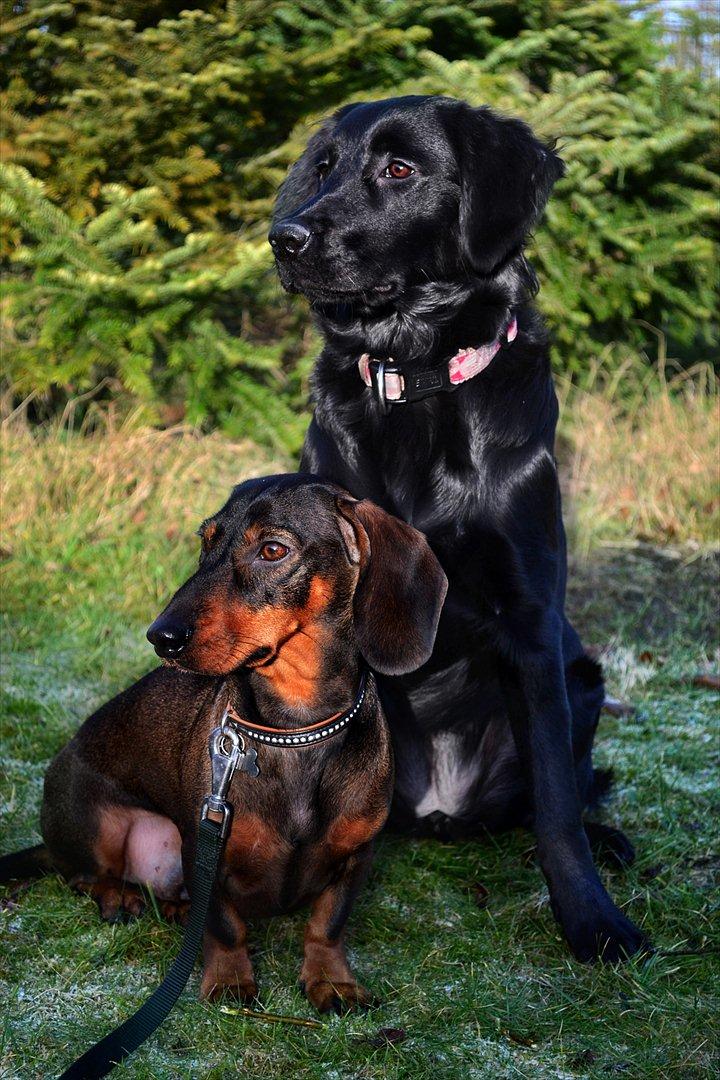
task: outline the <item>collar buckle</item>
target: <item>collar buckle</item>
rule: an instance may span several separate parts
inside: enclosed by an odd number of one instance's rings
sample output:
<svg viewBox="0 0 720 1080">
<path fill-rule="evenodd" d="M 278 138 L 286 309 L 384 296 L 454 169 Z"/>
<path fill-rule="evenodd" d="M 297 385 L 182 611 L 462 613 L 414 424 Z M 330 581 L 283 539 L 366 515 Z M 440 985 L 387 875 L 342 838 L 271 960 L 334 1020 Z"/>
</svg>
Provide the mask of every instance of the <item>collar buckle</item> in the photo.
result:
<svg viewBox="0 0 720 1080">
<path fill-rule="evenodd" d="M 457 387 L 451 383 L 447 366 L 415 372 L 407 372 L 394 366 L 389 368 L 386 361 L 372 359 L 367 366 L 372 392 L 383 414 L 388 416 L 392 406 L 419 401 L 442 392 L 453 392 Z M 397 397 L 398 390 L 388 397 L 387 376 L 393 377 L 401 388 Z"/>
<path fill-rule="evenodd" d="M 447 365 L 442 365 L 441 367 L 429 369 L 405 375 L 406 395 L 406 401 L 418 401 L 442 392 L 453 392 L 457 387 L 450 382 L 449 373 Z"/>
<path fill-rule="evenodd" d="M 371 383 L 371 389 L 383 415 L 388 415 L 391 410 L 391 406 L 387 396 L 385 380 L 386 374 L 386 362 L 381 360 L 373 360 L 369 360 L 368 367 Z M 400 399 L 397 399 L 399 404 Z"/>
</svg>

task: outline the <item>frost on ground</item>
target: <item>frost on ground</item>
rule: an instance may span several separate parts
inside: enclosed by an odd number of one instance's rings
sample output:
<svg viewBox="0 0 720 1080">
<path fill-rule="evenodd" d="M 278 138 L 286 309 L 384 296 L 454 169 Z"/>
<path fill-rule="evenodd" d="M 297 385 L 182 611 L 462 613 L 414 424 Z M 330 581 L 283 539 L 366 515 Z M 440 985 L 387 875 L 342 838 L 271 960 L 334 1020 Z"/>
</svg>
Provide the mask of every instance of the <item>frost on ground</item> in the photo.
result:
<svg viewBox="0 0 720 1080">
<path fill-rule="evenodd" d="M 373 870 L 353 913 L 349 933 L 350 957 L 357 975 L 383 1002 L 369 1013 L 322 1019 L 319 1030 L 276 1025 L 224 1013 L 197 1001 L 198 970 L 169 1021 L 122 1073 L 133 1080 L 232 1080 L 239 1075 L 268 1080 L 521 1080 L 602 1080 L 617 1074 L 641 1080 L 711 1076 L 711 1055 L 718 1042 L 715 962 L 717 945 L 717 833 L 718 696 L 691 684 L 706 645 L 666 645 L 658 657 L 609 632 L 600 639 L 613 642 L 603 656 L 610 690 L 638 706 L 633 716 L 601 718 L 595 762 L 614 769 L 615 783 L 601 817 L 627 831 L 638 852 L 637 864 L 627 873 L 601 871 L 615 900 L 646 930 L 661 951 L 648 963 L 608 969 L 574 963 L 552 918 L 548 893 L 533 856 L 534 838 L 524 831 L 450 844 L 382 836 Z M 102 923 L 91 900 L 74 895 L 58 878 L 50 877 L 4 897 L 0 919 L 0 1076 L 25 1080 L 58 1075 L 70 1060 L 135 1008 L 156 985 L 179 948 L 180 932 L 148 915 L 134 924 L 112 927 Z M 21 649 L 4 655 L 3 755 L 0 761 L 0 828 L 3 852 L 35 841 L 45 764 L 96 705 L 149 665 L 139 624 L 122 633 L 123 647 L 87 645 L 82 635 L 65 634 L 62 649 L 39 653 Z M 282 1015 L 317 1019 L 297 987 L 305 913 L 250 926 L 250 941 L 263 1009 Z M 402 1028 L 405 1039 L 386 1047 L 377 1033 L 384 1028 Z"/>
<path fill-rule="evenodd" d="M 641 651 L 625 644 L 615 643 L 602 650 L 600 657 L 607 685 L 611 692 L 624 699 L 635 689 L 644 687 L 656 674 L 657 670 L 652 663 L 642 659 Z"/>
</svg>

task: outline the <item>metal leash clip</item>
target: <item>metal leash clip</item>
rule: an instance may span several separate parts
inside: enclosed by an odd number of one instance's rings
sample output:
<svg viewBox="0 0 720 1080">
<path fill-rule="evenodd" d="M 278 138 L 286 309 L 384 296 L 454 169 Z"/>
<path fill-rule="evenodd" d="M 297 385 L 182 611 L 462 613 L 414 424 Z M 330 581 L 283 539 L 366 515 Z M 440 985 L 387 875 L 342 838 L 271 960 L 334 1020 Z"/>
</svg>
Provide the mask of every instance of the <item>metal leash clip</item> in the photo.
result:
<svg viewBox="0 0 720 1080">
<path fill-rule="evenodd" d="M 209 740 L 209 752 L 211 763 L 211 793 L 205 796 L 202 807 L 201 820 L 208 818 L 221 824 L 221 837 L 225 838 L 229 830 L 232 813 L 232 808 L 226 798 L 235 771 L 239 769 L 252 777 L 256 777 L 260 774 L 256 763 L 257 753 L 252 749 L 246 750 L 243 738 L 229 721 L 229 705 L 223 714 L 220 725 L 212 730 Z"/>
</svg>

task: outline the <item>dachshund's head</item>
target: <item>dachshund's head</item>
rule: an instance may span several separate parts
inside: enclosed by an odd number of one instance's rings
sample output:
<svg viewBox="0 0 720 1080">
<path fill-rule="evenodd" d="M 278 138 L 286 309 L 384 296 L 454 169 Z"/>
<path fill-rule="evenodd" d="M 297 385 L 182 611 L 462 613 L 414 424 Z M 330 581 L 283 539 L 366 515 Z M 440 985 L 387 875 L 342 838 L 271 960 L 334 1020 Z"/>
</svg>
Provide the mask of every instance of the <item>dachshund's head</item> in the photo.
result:
<svg viewBox="0 0 720 1080">
<path fill-rule="evenodd" d="M 159 656 L 185 669 L 222 676 L 238 668 L 267 668 L 284 656 L 309 668 L 318 664 L 318 651 L 341 635 L 347 637 L 372 668 L 386 674 L 401 674 L 415 669 L 429 659 L 447 586 L 446 577 L 422 534 L 366 500 L 355 500 L 340 488 L 305 473 L 250 480 L 237 487 L 224 507 L 200 526 L 202 552 L 198 571 L 183 585 L 146 633 Z"/>
<path fill-rule="evenodd" d="M 555 181 L 564 174 L 563 164 L 552 148 L 539 141 L 525 123 L 446 97 L 410 96 L 348 106 L 338 111 L 313 137 L 279 191 L 270 238 L 282 283 L 288 291 L 301 292 L 318 305 L 345 303 L 370 309 L 384 305 L 416 285 L 496 276 L 511 259 L 520 254 L 529 231 L 540 216 Z"/>
</svg>

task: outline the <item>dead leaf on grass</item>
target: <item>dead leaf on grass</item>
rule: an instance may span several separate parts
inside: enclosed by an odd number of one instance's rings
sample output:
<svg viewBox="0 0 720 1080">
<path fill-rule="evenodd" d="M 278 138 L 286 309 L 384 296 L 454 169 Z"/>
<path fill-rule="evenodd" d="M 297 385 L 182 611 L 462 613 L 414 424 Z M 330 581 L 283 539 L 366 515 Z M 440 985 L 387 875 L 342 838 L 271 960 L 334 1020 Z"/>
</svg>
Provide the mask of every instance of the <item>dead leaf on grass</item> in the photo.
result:
<svg viewBox="0 0 720 1080">
<path fill-rule="evenodd" d="M 538 1043 L 535 1036 L 524 1036 L 509 1030 L 502 1031 L 507 1038 L 518 1045 L 528 1048 L 534 1049 L 538 1047 Z"/>
<path fill-rule="evenodd" d="M 359 1037 L 356 1041 L 365 1045 L 369 1045 L 376 1049 L 380 1049 L 389 1045 L 399 1044 L 407 1039 L 407 1032 L 401 1028 L 388 1027 L 380 1029 L 371 1035 Z"/>
<path fill-rule="evenodd" d="M 629 703 L 610 696 L 606 696 L 603 705 L 603 710 L 614 717 L 618 718 L 635 715 L 636 707 Z"/>
<path fill-rule="evenodd" d="M 486 907 L 489 901 L 490 893 L 486 886 L 479 882 L 474 882 L 471 887 L 471 890 L 475 904 L 478 908 L 482 909 Z"/>
<path fill-rule="evenodd" d="M 569 1068 L 576 1070 L 584 1068 L 595 1063 L 597 1059 L 597 1055 L 592 1049 L 584 1049 L 569 1061 Z"/>
<path fill-rule="evenodd" d="M 692 682 L 694 686 L 716 691 L 720 690 L 720 674 L 709 672 L 701 672 L 694 675 Z"/>
</svg>

